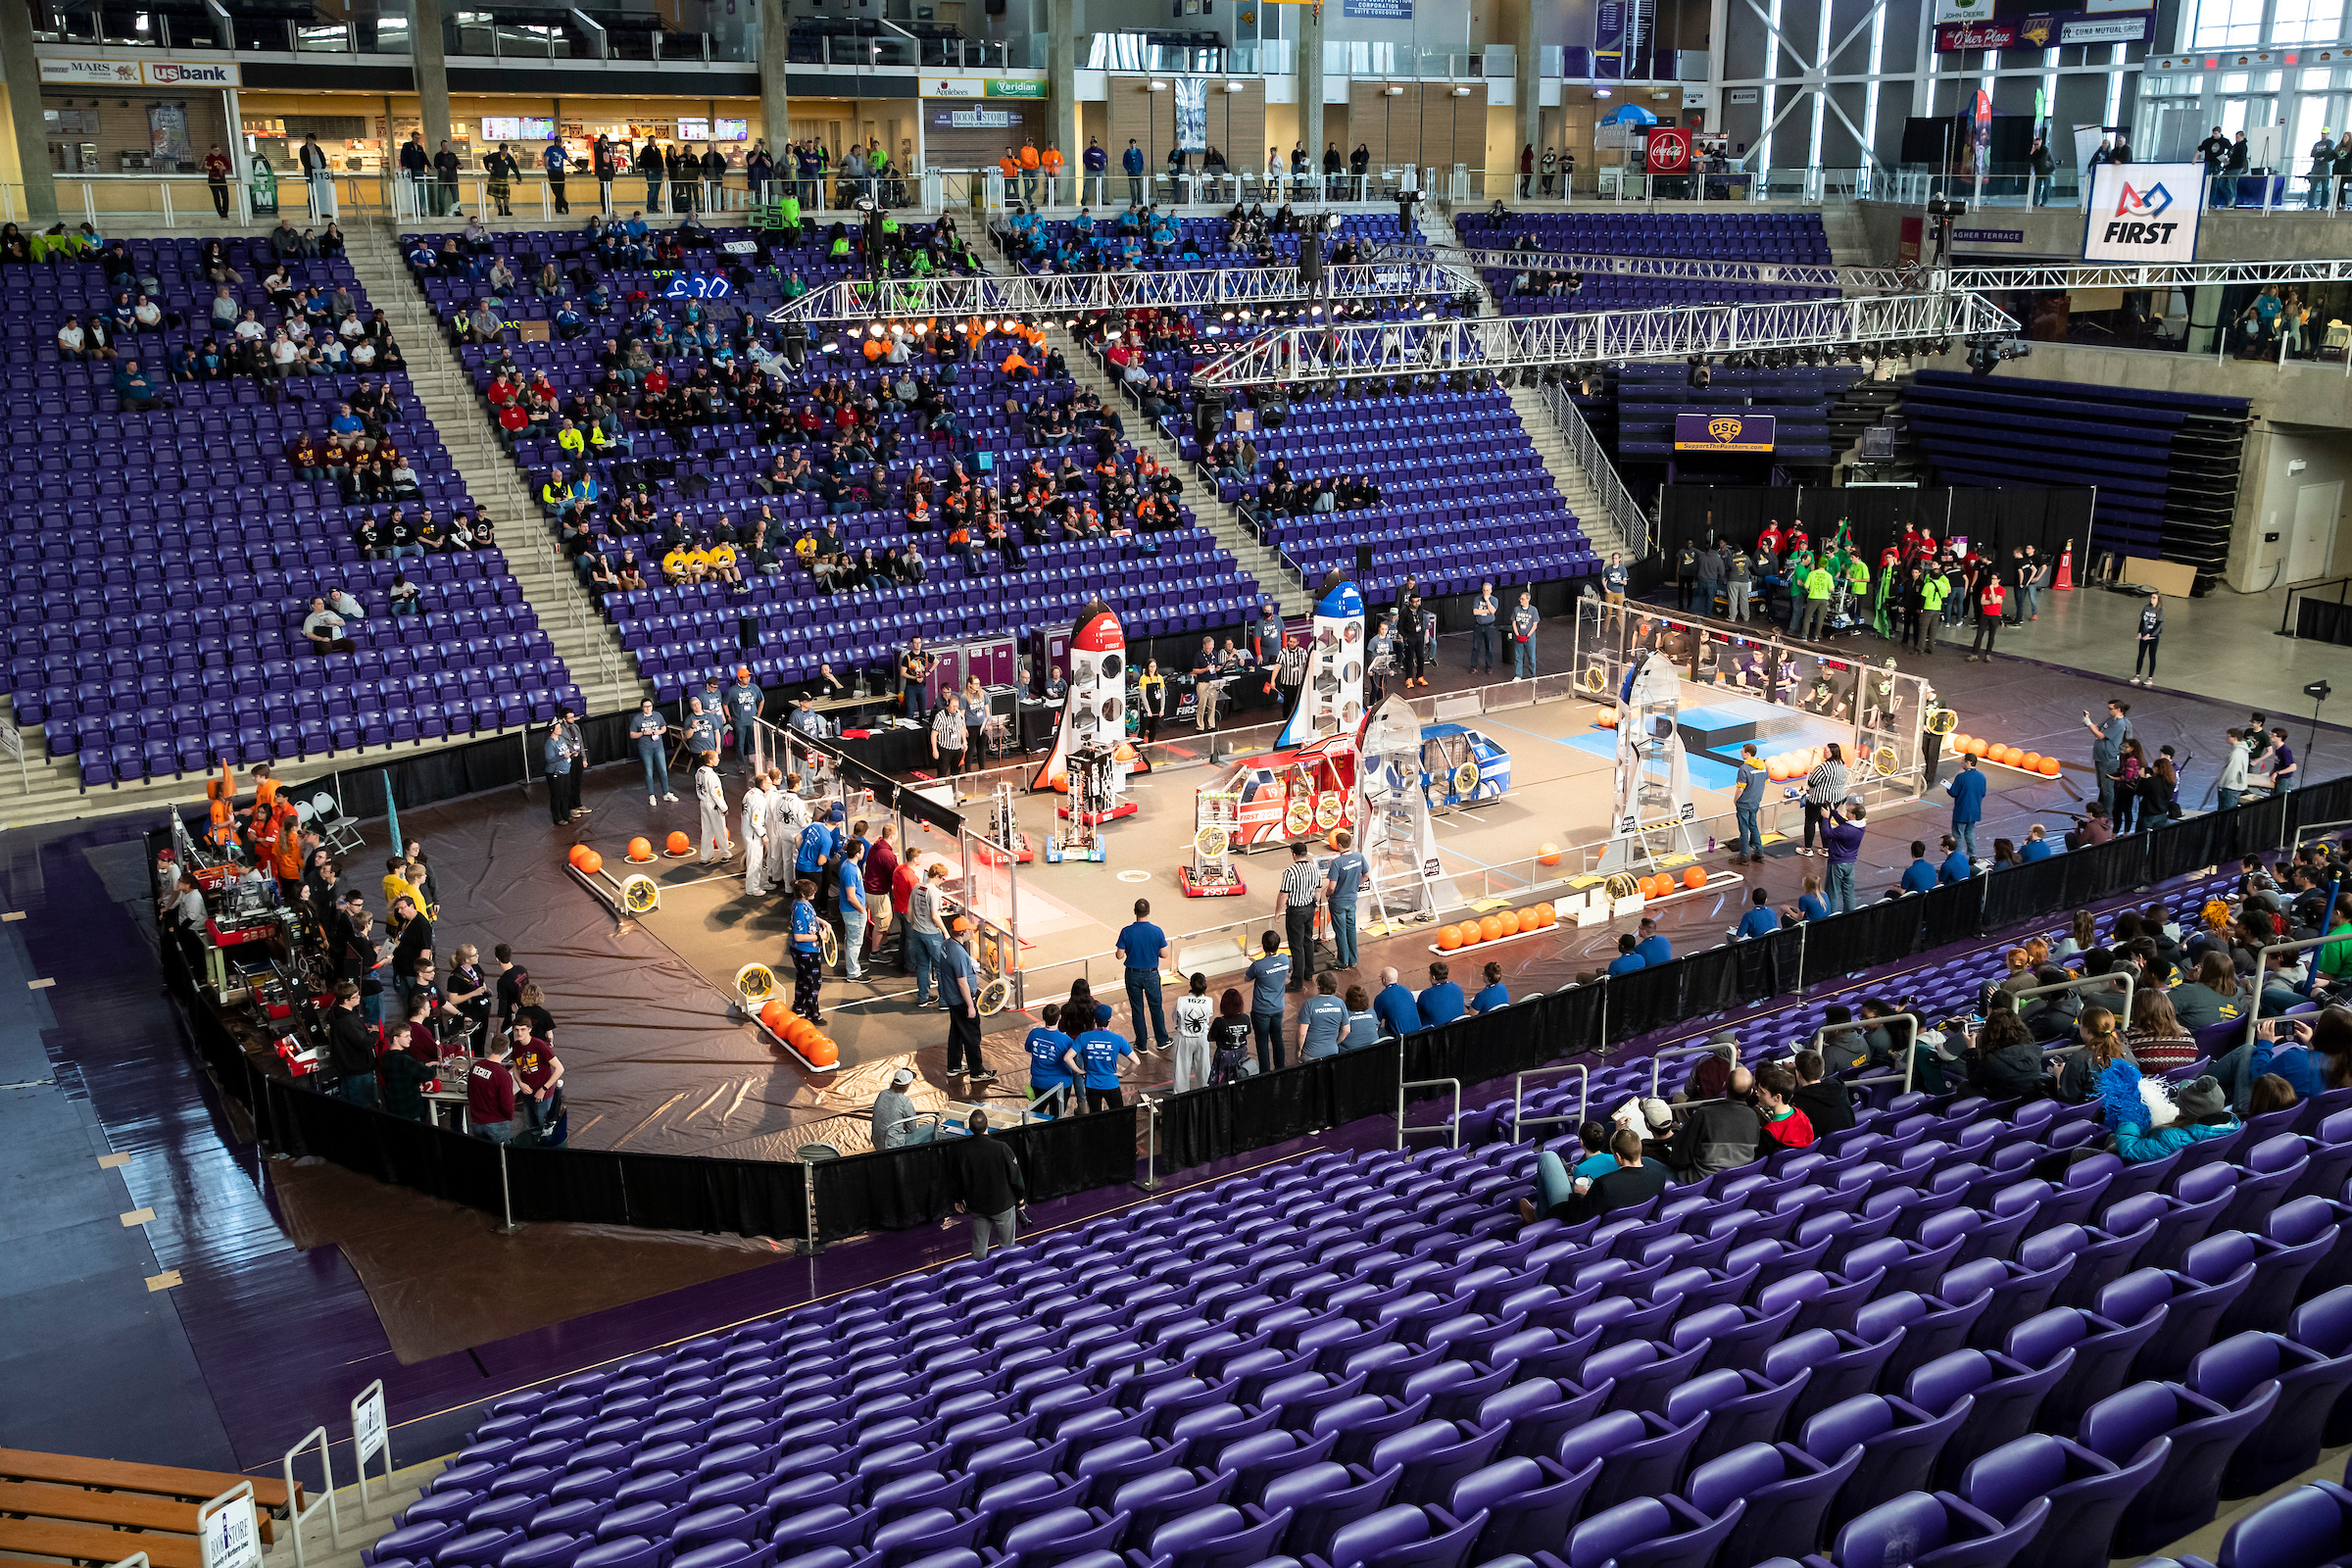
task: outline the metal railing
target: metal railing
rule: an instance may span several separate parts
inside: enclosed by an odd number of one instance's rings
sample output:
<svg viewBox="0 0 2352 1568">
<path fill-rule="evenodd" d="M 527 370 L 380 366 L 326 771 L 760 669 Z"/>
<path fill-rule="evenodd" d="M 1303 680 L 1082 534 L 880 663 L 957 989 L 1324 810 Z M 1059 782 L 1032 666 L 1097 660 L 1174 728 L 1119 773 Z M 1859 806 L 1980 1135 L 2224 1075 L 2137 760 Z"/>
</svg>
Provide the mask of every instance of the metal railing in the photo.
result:
<svg viewBox="0 0 2352 1568">
<path fill-rule="evenodd" d="M 1160 1113 L 1160 1099 L 1139 1092 L 1138 1104 L 1145 1111 L 1147 1119 L 1144 1171 L 1142 1180 L 1134 1184 L 1148 1192 L 1156 1191 L 1159 1181 L 1156 1175 L 1156 1161 Z"/>
<path fill-rule="evenodd" d="M 342 1549 L 339 1505 L 332 1477 L 328 1438 L 322 1425 L 312 1430 L 283 1454 L 280 1468 L 288 1498 L 288 1530 L 292 1537 L 295 1568 L 302 1568 L 306 1561 L 304 1527 L 310 1519 L 322 1510 L 327 1514 L 331 1550 L 338 1552 Z M 302 1494 L 294 1474 L 296 1459 L 315 1446 L 320 1467 L 319 1489 L 307 1505 L 297 1503 Z"/>
<path fill-rule="evenodd" d="M 1679 1059 L 1713 1055 L 1726 1057 L 1736 1068 L 1740 1061 L 1740 1049 L 1737 1043 L 1715 1041 L 1691 1047 L 1674 1048 L 1659 1052 L 1652 1058 L 1652 1078 L 1649 1098 L 1658 1098 L 1662 1082 L 1663 1061 L 1670 1058 Z"/>
<path fill-rule="evenodd" d="M 1631 560 L 1644 560 L 1649 552 L 1648 518 L 1622 482 L 1616 468 L 1576 405 L 1564 382 L 1541 387 L 1542 400 L 1554 418 L 1573 455 L 1607 511 L 1612 523 L 1625 542 Z"/>
<path fill-rule="evenodd" d="M 1462 1085 L 1458 1078 L 1448 1077 L 1420 1080 L 1404 1080 L 1401 1076 L 1402 1053 L 1399 1056 L 1400 1075 L 1396 1111 L 1396 1133 L 1395 1148 L 1401 1150 L 1407 1133 L 1444 1132 L 1447 1134 L 1450 1146 L 1459 1149 Z M 1444 1123 L 1427 1126 L 1408 1126 L 1405 1119 L 1408 1090 L 1425 1087 L 1450 1087 L 1452 1091 L 1452 1111 Z"/>
<path fill-rule="evenodd" d="M 1911 1027 L 1907 1048 L 1904 1053 L 1901 1074 L 1886 1073 L 1842 1080 L 1848 1085 L 1900 1083 L 1899 1093 L 1909 1093 L 1913 1086 L 1922 1030 L 1921 1020 L 1916 1013 L 1905 1011 L 1868 1020 L 1856 1020 L 1841 1024 L 1826 1024 L 1817 1030 L 1812 1043 L 1815 1054 L 1820 1054 L 1828 1037 L 1834 1033 L 1850 1033 L 1880 1025 L 1908 1021 Z"/>
<path fill-rule="evenodd" d="M 2246 1014 L 2246 1032 L 2242 1043 L 2250 1046 L 2256 1040 L 2261 1017 L 2268 959 L 2274 955 L 2300 953 L 2319 948 L 2352 943 L 2352 931 L 2339 931 L 2316 937 L 2268 945 L 2258 950 L 2255 973 L 2251 980 L 2252 1000 Z M 2311 977 L 2307 975 L 2306 992 Z"/>
<path fill-rule="evenodd" d="M 1514 1137 L 1518 1129 L 1573 1121 L 1579 1125 L 1589 1117 L 1591 1083 L 1590 1068 L 1581 1062 L 1527 1070 L 1517 1074 L 1514 1079 L 1513 1117 Z M 1525 1117 L 1523 1113 L 1524 1087 L 1530 1077 L 1570 1073 L 1578 1073 L 1580 1080 L 1579 1112 L 1574 1118 L 1564 1116 Z"/>
<path fill-rule="evenodd" d="M 2134 976 L 2129 967 L 2120 967 L 2106 974 L 2096 976 L 2084 975 L 2009 994 L 2020 1004 L 2016 1009 L 2022 1019 L 2025 1015 L 2022 1003 L 2030 998 L 2069 991 L 2090 992 L 2111 991 L 2119 978 L 2123 985 L 2123 1005 L 2118 1015 L 2124 1022 L 2124 1028 L 2129 1028 L 2136 988 Z M 2078 1042 L 2071 1046 L 2061 1045 L 2045 1051 L 2044 1055 L 2065 1054 L 2081 1048 Z"/>
</svg>

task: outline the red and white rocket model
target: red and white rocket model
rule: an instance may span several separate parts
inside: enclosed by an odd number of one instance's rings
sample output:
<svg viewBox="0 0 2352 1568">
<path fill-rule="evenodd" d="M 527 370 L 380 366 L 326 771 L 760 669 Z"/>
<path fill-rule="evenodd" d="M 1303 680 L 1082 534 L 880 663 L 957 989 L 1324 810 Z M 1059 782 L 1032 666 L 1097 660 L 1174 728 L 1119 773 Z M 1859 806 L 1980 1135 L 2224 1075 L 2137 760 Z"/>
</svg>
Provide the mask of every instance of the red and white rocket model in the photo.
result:
<svg viewBox="0 0 2352 1568">
<path fill-rule="evenodd" d="M 1120 775 L 1149 770 L 1148 759 L 1127 739 L 1127 659 L 1124 633 L 1116 614 L 1101 600 L 1086 605 L 1070 643 L 1068 679 L 1063 710 L 1052 751 L 1032 778 L 1031 789 L 1056 788 L 1055 779 L 1068 780 L 1070 753 L 1081 751 L 1108 751 L 1114 759 Z"/>
</svg>

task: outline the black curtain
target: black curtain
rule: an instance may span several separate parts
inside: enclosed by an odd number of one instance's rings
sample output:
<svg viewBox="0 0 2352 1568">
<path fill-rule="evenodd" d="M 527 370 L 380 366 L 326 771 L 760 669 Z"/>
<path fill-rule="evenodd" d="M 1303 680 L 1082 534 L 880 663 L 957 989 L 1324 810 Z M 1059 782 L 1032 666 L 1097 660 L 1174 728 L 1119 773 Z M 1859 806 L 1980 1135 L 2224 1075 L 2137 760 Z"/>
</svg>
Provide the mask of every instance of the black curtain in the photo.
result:
<svg viewBox="0 0 2352 1568">
<path fill-rule="evenodd" d="M 872 1231 L 906 1229 L 939 1221 L 962 1196 L 960 1163 L 966 1140 L 952 1139 L 816 1162 L 812 1167 L 819 1237 L 828 1242 Z M 1133 1180 L 1136 1174 L 1140 1108 L 1130 1107 L 990 1131 L 987 1135 L 1011 1149 L 1022 1171 L 1026 1201 L 1037 1202 Z"/>
<path fill-rule="evenodd" d="M 1159 1118 L 1159 1164 L 1166 1169 L 1182 1169 L 1301 1137 L 1349 1121 L 1396 1112 L 1400 1057 L 1396 1042 L 1386 1043 L 1162 1100 Z M 1447 1031 L 1439 1029 L 1411 1037 L 1427 1051 Z M 1414 1078 L 1462 1075 L 1415 1067 Z"/>
<path fill-rule="evenodd" d="M 2071 908 L 2064 896 L 2069 855 L 2055 854 L 2047 858 L 1987 873 L 1989 880 L 1984 896 L 1983 930 L 1999 931 L 2039 914 Z"/>
<path fill-rule="evenodd" d="M 2092 495 L 2088 489 L 1911 489 L 1670 485 L 1662 489 L 1659 548 L 1670 562 L 1685 543 L 1700 544 L 1713 537 L 1750 546 L 1768 520 L 1801 521 L 1815 541 L 1827 541 L 1841 523 L 1849 524 L 1856 545 L 1872 563 L 1911 525 L 1921 526 L 1940 540 L 1957 534 L 1982 550 L 1988 544 L 2003 552 L 2029 544 L 2053 561 L 2067 540 L 2086 538 Z"/>
</svg>

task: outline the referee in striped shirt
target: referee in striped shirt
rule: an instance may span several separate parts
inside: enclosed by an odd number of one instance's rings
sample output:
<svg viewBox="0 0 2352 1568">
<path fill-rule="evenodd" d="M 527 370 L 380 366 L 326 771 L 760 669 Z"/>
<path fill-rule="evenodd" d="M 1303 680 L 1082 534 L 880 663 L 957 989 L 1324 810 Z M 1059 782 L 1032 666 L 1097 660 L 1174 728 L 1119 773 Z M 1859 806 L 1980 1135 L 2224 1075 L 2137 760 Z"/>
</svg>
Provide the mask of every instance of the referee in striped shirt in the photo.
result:
<svg viewBox="0 0 2352 1568">
<path fill-rule="evenodd" d="M 1309 844 L 1302 839 L 1292 844 L 1293 861 L 1284 872 L 1277 900 L 1277 911 L 1283 916 L 1292 962 L 1287 991 L 1298 992 L 1313 969 L 1313 934 L 1315 909 L 1324 879 L 1309 858 Z"/>
</svg>

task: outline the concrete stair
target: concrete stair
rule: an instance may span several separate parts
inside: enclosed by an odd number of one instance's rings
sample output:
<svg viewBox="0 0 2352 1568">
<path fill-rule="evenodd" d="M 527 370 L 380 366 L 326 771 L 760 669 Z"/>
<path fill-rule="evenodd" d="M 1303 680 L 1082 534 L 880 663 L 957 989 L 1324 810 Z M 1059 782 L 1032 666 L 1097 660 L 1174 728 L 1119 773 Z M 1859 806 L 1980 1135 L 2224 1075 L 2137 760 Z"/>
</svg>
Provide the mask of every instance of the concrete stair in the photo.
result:
<svg viewBox="0 0 2352 1568">
<path fill-rule="evenodd" d="M 555 549 L 554 535 L 447 337 L 406 270 L 388 220 L 372 220 L 349 225 L 347 254 L 370 300 L 385 310 L 406 352 L 414 389 L 476 503 L 497 524 L 501 550 L 540 623 L 592 710 L 608 711 L 633 706 L 651 688 L 639 678 L 615 632 Z"/>
</svg>

